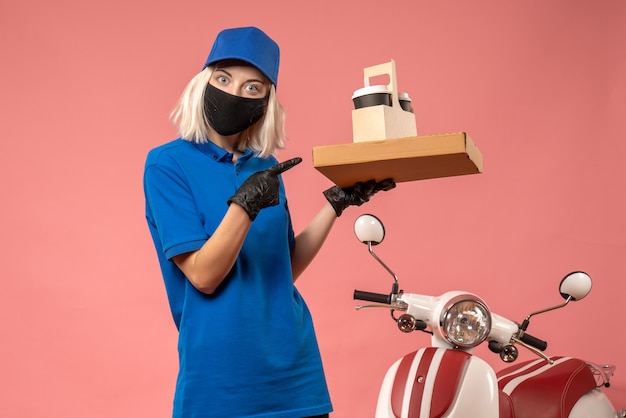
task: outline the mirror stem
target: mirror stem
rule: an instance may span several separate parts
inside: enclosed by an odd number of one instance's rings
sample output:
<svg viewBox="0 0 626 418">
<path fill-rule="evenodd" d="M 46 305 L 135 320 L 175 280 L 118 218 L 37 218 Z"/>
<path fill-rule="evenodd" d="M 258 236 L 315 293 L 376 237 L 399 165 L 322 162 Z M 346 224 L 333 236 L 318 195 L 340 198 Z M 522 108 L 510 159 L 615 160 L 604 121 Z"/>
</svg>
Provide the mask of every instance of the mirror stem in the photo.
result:
<svg viewBox="0 0 626 418">
<path fill-rule="evenodd" d="M 568 297 L 563 304 L 562 304 L 545 309 L 534 312 L 528 315 L 523 322 L 520 328 L 521 330 L 526 331 L 529 324 L 529 321 L 532 316 L 550 311 L 558 309 L 564 307 L 572 300 L 572 296 L 568 296 Z"/>
<path fill-rule="evenodd" d="M 397 275 L 378 257 L 374 252 L 372 248 L 372 242 L 368 240 L 367 246 L 368 244 L 368 249 L 370 253 L 392 276 L 394 280 L 394 283 L 392 289 L 392 294 L 397 294 L 399 290 L 398 287 L 398 282 Z"/>
</svg>

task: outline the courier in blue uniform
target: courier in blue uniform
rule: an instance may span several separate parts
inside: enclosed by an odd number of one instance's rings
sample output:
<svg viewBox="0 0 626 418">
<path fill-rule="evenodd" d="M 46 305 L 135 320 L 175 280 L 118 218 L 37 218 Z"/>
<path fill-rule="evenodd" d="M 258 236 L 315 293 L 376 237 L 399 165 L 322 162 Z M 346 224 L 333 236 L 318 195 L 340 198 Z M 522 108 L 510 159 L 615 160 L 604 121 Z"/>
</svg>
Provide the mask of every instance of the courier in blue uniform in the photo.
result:
<svg viewBox="0 0 626 418">
<path fill-rule="evenodd" d="M 179 369 L 173 405 L 173 417 L 235 417 L 296 418 L 326 416 L 332 408 L 310 313 L 294 282 L 316 255 L 336 219 L 347 206 L 364 204 L 375 192 L 395 187 L 393 180 L 364 182 L 345 189 L 334 186 L 323 193 L 326 198 L 320 211 L 304 230 L 296 236 L 293 230 L 282 176 L 300 162 L 299 157 L 279 164 L 275 157 L 276 151 L 284 146 L 284 112 L 276 97 L 280 53 L 278 45 L 257 27 L 225 29 L 218 34 L 204 67 L 187 85 L 172 115 L 181 137 L 150 151 L 145 165 L 144 182 L 147 221 L 157 253 L 173 318 L 178 330 Z"/>
</svg>

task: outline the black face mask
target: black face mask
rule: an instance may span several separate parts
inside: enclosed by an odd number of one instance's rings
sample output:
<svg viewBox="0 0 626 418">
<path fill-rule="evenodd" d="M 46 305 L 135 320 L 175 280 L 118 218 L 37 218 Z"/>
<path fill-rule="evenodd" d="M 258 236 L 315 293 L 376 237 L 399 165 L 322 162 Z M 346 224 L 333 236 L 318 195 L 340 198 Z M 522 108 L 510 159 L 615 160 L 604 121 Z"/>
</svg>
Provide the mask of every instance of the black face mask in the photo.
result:
<svg viewBox="0 0 626 418">
<path fill-rule="evenodd" d="M 210 126 L 220 135 L 229 136 L 243 131 L 258 121 L 264 115 L 267 98 L 245 98 L 229 94 L 209 84 L 208 84 L 205 90 L 204 105 L 204 113 Z"/>
</svg>

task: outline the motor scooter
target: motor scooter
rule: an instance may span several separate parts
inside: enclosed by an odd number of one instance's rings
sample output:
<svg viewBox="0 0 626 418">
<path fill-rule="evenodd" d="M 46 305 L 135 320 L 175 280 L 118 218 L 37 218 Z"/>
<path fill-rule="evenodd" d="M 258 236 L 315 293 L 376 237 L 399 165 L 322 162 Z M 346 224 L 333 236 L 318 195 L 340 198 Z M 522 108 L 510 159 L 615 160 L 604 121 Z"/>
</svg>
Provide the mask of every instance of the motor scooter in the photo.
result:
<svg viewBox="0 0 626 418">
<path fill-rule="evenodd" d="M 405 333 L 423 331 L 431 334 L 431 345 L 405 355 L 389 368 L 384 378 L 379 394 L 375 417 L 382 418 L 598 418 L 626 417 L 626 410 L 617 411 L 600 388 L 609 386 L 615 368 L 610 365 L 598 365 L 571 357 L 545 356 L 547 342 L 527 333 L 531 317 L 560 308 L 582 299 L 590 292 L 592 284 L 590 276 L 581 271 L 570 272 L 561 281 L 559 291 L 565 301 L 561 304 L 531 313 L 519 324 L 491 311 L 483 300 L 475 294 L 463 291 L 450 291 L 438 296 L 406 293 L 399 289 L 397 275 L 373 252 L 373 247 L 383 241 L 385 233 L 384 225 L 377 217 L 367 214 L 357 218 L 354 227 L 357 238 L 368 246 L 369 253 L 394 278 L 390 294 L 372 293 L 355 289 L 354 299 L 374 303 L 357 306 L 358 310 L 370 308 L 388 309 L 399 330 Z M 513 363 L 518 357 L 518 346 L 522 346 L 539 357 L 535 360 L 525 361 L 497 372 L 484 360 L 472 354 L 473 349 L 485 342 L 491 351 L 498 354 L 505 363 Z"/>
</svg>

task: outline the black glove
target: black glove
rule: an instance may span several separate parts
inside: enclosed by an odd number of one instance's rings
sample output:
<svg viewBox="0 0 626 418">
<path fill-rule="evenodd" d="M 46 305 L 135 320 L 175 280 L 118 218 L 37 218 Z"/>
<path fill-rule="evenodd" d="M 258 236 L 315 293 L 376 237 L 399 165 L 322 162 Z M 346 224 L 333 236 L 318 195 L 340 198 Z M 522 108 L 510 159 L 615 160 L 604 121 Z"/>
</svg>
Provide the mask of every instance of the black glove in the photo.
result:
<svg viewBox="0 0 626 418">
<path fill-rule="evenodd" d="M 366 182 L 356 182 L 353 186 L 345 188 L 334 186 L 323 192 L 326 198 L 333 208 L 339 217 L 344 209 L 350 206 L 359 206 L 368 201 L 373 195 L 379 191 L 387 191 L 396 187 L 395 181 L 390 178 L 377 182 L 373 179 Z"/>
<path fill-rule="evenodd" d="M 279 184 L 278 175 L 300 163 L 302 159 L 297 157 L 278 164 L 268 169 L 254 173 L 247 179 L 243 183 L 231 198 L 227 201 L 228 205 L 235 203 L 243 208 L 247 213 L 251 221 L 255 219 L 261 209 L 279 204 Z"/>
</svg>

